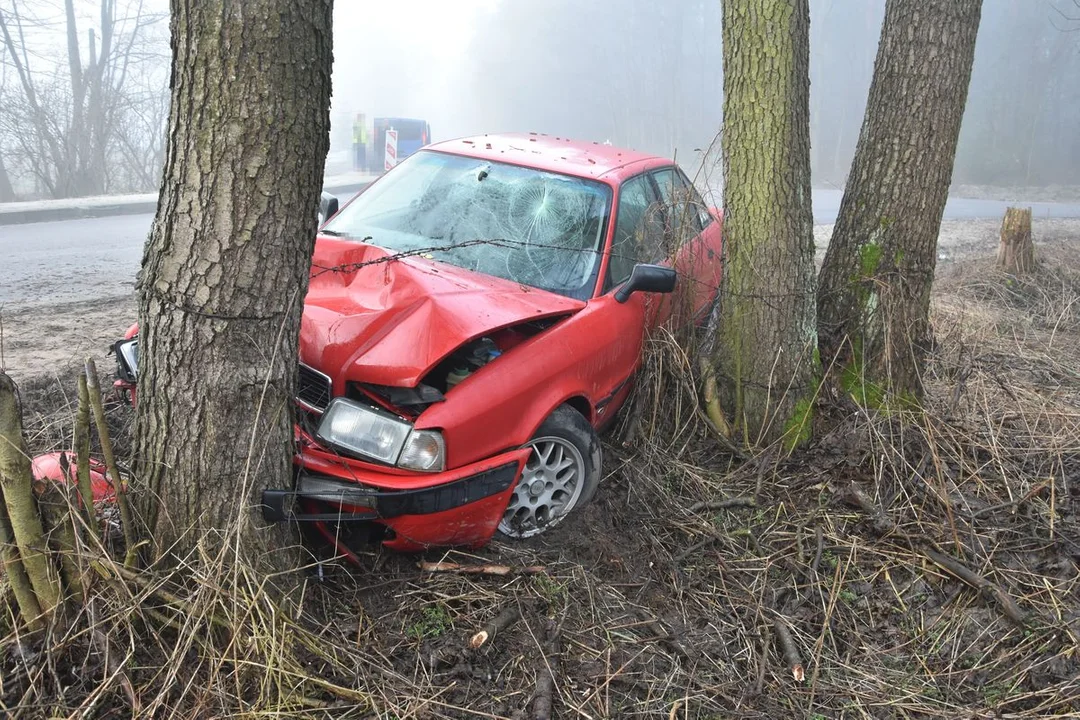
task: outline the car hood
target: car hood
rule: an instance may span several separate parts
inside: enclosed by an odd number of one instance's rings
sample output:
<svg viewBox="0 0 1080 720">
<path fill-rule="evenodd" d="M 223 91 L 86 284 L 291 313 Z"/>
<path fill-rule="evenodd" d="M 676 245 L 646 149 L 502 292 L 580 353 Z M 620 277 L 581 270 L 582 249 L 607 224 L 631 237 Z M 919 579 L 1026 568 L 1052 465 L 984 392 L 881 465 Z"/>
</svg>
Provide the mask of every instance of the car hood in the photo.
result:
<svg viewBox="0 0 1080 720">
<path fill-rule="evenodd" d="M 316 240 L 309 287 L 301 323 L 300 360 L 334 378 L 403 387 L 415 387 L 432 368 L 467 341 L 499 329 L 537 319 L 573 313 L 584 307 L 585 302 L 419 257 L 393 258 L 386 250 L 357 242 L 321 237 Z"/>
</svg>

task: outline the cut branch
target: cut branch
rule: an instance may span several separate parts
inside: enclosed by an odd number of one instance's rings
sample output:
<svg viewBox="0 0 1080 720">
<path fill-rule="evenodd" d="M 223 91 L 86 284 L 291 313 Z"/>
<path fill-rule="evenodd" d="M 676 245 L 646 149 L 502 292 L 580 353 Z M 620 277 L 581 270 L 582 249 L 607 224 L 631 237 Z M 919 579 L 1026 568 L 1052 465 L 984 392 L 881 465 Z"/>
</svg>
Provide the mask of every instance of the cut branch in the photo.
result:
<svg viewBox="0 0 1080 720">
<path fill-rule="evenodd" d="M 96 366 L 92 358 L 87 358 L 85 362 L 85 373 L 89 398 L 109 476 L 112 482 L 120 514 L 126 550 L 125 564 L 128 568 L 134 566 L 136 557 L 136 545 L 134 529 L 134 522 L 126 489 L 116 463 L 104 411 L 103 403 Z"/>
<path fill-rule="evenodd" d="M 24 568 L 41 610 L 48 616 L 59 606 L 62 594 L 58 575 L 47 553 L 47 544 L 42 523 L 33 494 L 31 462 L 24 441 L 15 384 L 6 373 L 0 372 L 0 491 L 5 502 L 8 521 Z"/>
</svg>

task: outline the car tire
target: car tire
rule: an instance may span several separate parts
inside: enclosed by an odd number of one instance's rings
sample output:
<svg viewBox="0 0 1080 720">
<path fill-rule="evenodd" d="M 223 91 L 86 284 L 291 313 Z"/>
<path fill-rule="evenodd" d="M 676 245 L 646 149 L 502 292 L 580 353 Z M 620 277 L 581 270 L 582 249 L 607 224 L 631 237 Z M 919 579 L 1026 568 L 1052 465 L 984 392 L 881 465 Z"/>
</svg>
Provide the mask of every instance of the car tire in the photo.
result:
<svg viewBox="0 0 1080 720">
<path fill-rule="evenodd" d="M 599 485 L 602 460 L 601 445 L 595 431 L 584 417 L 571 407 L 564 405 L 556 409 L 540 426 L 529 443 L 533 448 L 498 529 L 500 535 L 509 539 L 520 540 L 536 536 L 552 528 L 569 515 L 591 501 Z"/>
</svg>

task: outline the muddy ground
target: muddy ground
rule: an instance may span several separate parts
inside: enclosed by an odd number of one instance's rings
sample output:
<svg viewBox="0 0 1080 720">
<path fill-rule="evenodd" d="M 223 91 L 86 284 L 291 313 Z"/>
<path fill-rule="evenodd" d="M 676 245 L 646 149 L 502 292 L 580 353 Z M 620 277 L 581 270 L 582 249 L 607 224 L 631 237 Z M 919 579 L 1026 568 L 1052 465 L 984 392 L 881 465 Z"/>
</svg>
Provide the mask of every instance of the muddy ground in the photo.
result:
<svg viewBox="0 0 1080 720">
<path fill-rule="evenodd" d="M 1041 270 L 1031 278 L 1006 277 L 993 266 L 997 222 L 946 224 L 932 310 L 937 346 L 929 367 L 927 415 L 865 412 L 844 396 L 821 397 L 814 442 L 791 458 L 732 456 L 701 422 L 694 380 L 677 371 L 686 361 L 676 345 L 661 339 L 651 347 L 633 429 L 623 426 L 606 438 L 605 479 L 594 502 L 546 535 L 525 543 L 497 542 L 477 553 L 433 552 L 418 558 L 371 549 L 359 569 L 331 563 L 309 579 L 303 597 L 304 622 L 321 644 L 305 656 L 305 673 L 364 694 L 363 699 L 298 680 L 295 691 L 252 695 L 251 677 L 228 673 L 196 652 L 183 657 L 187 691 L 162 689 L 161 668 L 177 638 L 169 628 L 117 640 L 133 649 L 127 679 L 144 705 L 197 717 L 256 711 L 280 716 L 390 718 L 538 718 L 548 702 L 555 718 L 1039 718 L 1080 716 L 1080 263 L 1080 221 L 1035 222 Z M 22 372 L 34 449 L 50 449 L 66 437 L 74 361 L 124 330 L 134 309 L 130 301 L 110 300 L 6 318 L 7 361 Z M 121 684 L 102 685 L 109 668 L 79 636 L 51 654 L 15 651 L 10 635 L 0 640 L 0 713 L 23 707 L 25 717 L 69 715 L 92 693 L 103 717 L 131 717 L 130 693 Z M 506 565 L 510 575 L 435 573 L 417 567 L 421 561 Z M 515 620 L 477 650 L 469 647 L 471 635 L 499 617 Z M 131 411 L 113 403 L 109 414 L 121 434 Z"/>
</svg>

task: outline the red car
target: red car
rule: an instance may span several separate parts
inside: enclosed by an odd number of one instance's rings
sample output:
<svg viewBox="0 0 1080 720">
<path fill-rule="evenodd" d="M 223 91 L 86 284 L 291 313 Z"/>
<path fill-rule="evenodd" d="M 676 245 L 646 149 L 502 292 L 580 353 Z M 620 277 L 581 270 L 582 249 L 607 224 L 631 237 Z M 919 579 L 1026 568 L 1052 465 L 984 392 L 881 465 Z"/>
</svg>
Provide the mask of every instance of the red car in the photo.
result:
<svg viewBox="0 0 1080 720">
<path fill-rule="evenodd" d="M 593 498 L 602 474 L 602 455 L 597 433 L 610 423 L 629 394 L 647 330 L 683 309 L 702 320 L 715 299 L 721 271 L 721 220 L 672 161 L 614 147 L 532 134 L 487 136 L 439 143 L 416 153 L 355 197 L 321 227 L 316 244 L 301 328 L 295 487 L 265 492 L 263 513 L 270 519 L 306 522 L 346 556 L 357 542 L 377 538 L 393 549 L 484 545 L 497 531 L 521 539 L 544 531 Z M 133 388 L 136 338 L 117 345 L 121 378 Z"/>
</svg>

